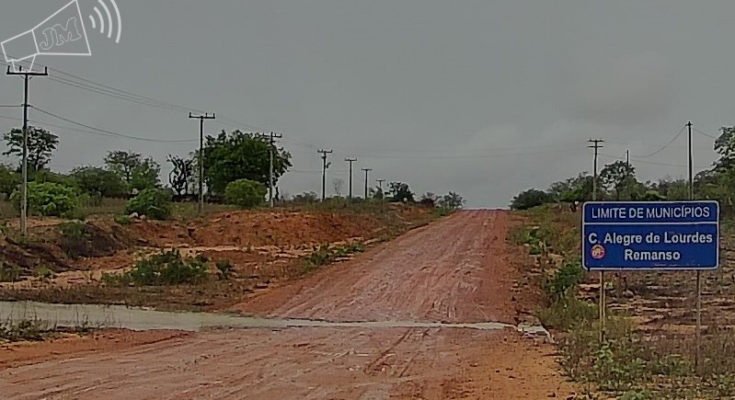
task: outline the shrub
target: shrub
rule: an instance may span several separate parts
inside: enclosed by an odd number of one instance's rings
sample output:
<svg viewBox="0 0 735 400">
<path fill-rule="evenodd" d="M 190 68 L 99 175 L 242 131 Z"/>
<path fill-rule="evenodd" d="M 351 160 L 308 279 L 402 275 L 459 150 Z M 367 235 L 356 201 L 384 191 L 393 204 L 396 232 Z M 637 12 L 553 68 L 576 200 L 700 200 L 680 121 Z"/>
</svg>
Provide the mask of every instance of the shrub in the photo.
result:
<svg viewBox="0 0 735 400">
<path fill-rule="evenodd" d="M 511 203 L 511 209 L 516 210 L 524 210 L 539 206 L 548 203 L 553 202 L 554 200 L 553 196 L 543 191 L 535 189 L 530 189 L 523 192 L 514 197 Z"/>
<path fill-rule="evenodd" d="M 570 293 L 578 284 L 584 276 L 584 270 L 579 262 L 565 262 L 559 270 L 554 275 L 548 283 L 546 287 L 547 294 L 553 301 L 557 301 L 566 298 Z"/>
<path fill-rule="evenodd" d="M 19 266 L 10 265 L 0 261 L 0 282 L 16 282 L 20 276 L 22 272 Z"/>
<path fill-rule="evenodd" d="M 114 285 L 122 285 L 133 284 L 137 286 L 157 286 L 187 284 L 200 284 L 208 279 L 209 273 L 206 265 L 207 259 L 201 255 L 190 259 L 184 260 L 178 250 L 161 252 L 160 253 L 139 261 L 133 269 L 123 274 L 115 275 L 109 274 L 103 275 L 103 282 Z"/>
<path fill-rule="evenodd" d="M 69 217 L 74 215 L 79 210 L 79 200 L 74 189 L 68 186 L 50 182 L 39 183 L 31 181 L 28 185 L 28 206 L 29 214 L 37 214 L 43 216 L 54 216 Z M 11 196 L 11 200 L 19 210 L 21 197 L 20 192 L 16 190 Z"/>
<path fill-rule="evenodd" d="M 168 219 L 171 215 L 172 210 L 171 201 L 171 197 L 169 193 L 159 189 L 152 188 L 144 190 L 128 202 L 125 210 L 126 214 L 131 214 L 135 213 L 146 216 L 153 219 L 163 220 Z"/>
<path fill-rule="evenodd" d="M 265 186 L 259 182 L 246 179 L 239 179 L 228 184 L 225 190 L 225 199 L 227 203 L 236 205 L 241 207 L 248 208 L 256 206 L 263 202 L 263 200 L 267 192 Z"/>
<path fill-rule="evenodd" d="M 21 179 L 20 175 L 8 166 L 0 164 L 0 195 L 5 195 L 8 199 L 11 195 L 17 188 L 20 183 Z"/>
<path fill-rule="evenodd" d="M 216 263 L 217 273 L 219 280 L 229 280 L 233 274 L 233 267 L 230 261 L 225 259 L 226 260 L 221 260 Z"/>
</svg>

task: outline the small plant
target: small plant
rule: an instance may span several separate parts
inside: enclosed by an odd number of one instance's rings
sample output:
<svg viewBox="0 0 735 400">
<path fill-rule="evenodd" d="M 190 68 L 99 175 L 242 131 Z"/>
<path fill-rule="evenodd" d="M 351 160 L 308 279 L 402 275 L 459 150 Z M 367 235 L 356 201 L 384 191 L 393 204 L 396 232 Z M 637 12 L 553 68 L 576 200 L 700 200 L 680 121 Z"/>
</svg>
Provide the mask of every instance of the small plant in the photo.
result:
<svg viewBox="0 0 735 400">
<path fill-rule="evenodd" d="M 16 323 L 8 322 L 0 325 L 0 339 L 10 341 L 41 341 L 44 339 L 44 335 L 48 330 L 45 324 L 38 320 L 34 320 L 25 319 Z"/>
<path fill-rule="evenodd" d="M 171 197 L 168 192 L 155 188 L 150 188 L 142 191 L 135 197 L 128 202 L 125 212 L 129 215 L 135 213 L 139 215 L 144 215 L 152 219 L 163 220 L 170 218 L 172 212 Z"/>
<path fill-rule="evenodd" d="M 132 220 L 129 215 L 121 215 L 123 216 L 118 216 L 114 217 L 114 221 L 118 224 L 124 226 L 130 225 L 132 222 Z"/>
<path fill-rule="evenodd" d="M 22 272 L 19 266 L 12 265 L 12 266 L 1 261 L 0 262 L 0 282 L 16 282 L 20 276 Z"/>
<path fill-rule="evenodd" d="M 75 221 L 73 222 L 66 222 L 59 225 L 59 230 L 62 236 L 60 246 L 70 258 L 78 258 L 84 254 L 88 243 L 91 238 L 85 227 L 85 223 Z"/>
<path fill-rule="evenodd" d="M 225 191 L 225 199 L 227 203 L 239 206 L 239 207 L 248 208 L 254 207 L 262 203 L 267 192 L 265 187 L 262 183 L 246 179 L 240 179 L 227 184 Z"/>
<path fill-rule="evenodd" d="M 620 396 L 619 400 L 652 400 L 653 398 L 649 391 L 644 390 L 640 390 L 634 389 L 635 390 L 630 390 L 626 392 L 621 396 Z"/>
<path fill-rule="evenodd" d="M 208 260 L 201 255 L 190 259 L 184 260 L 178 250 L 173 250 L 160 253 L 139 261 L 133 269 L 123 274 L 103 274 L 102 280 L 106 283 L 112 285 L 159 286 L 186 284 L 200 284 L 207 280 L 209 273 L 206 264 Z"/>
<path fill-rule="evenodd" d="M 546 288 L 547 295 L 554 301 L 567 298 L 573 289 L 577 286 L 584 276 L 584 270 L 579 262 L 565 262 L 560 269 L 556 272 L 547 285 Z"/>
<path fill-rule="evenodd" d="M 226 260 L 221 260 L 216 263 L 217 275 L 220 280 L 229 280 L 232 276 L 234 272 L 234 269 L 230 261 L 225 259 Z"/>
<path fill-rule="evenodd" d="M 50 269 L 47 267 L 40 267 L 36 269 L 35 274 L 36 272 L 36 277 L 43 281 L 48 281 L 52 279 L 55 275 L 54 271 Z"/>
</svg>

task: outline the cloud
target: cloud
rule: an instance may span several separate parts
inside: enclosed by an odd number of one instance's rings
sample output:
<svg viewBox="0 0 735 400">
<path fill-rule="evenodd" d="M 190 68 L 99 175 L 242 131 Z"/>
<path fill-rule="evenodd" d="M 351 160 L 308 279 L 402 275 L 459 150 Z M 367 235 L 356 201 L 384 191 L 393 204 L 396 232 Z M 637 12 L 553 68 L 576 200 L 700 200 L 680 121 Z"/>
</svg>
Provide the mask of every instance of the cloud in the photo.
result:
<svg viewBox="0 0 735 400">
<path fill-rule="evenodd" d="M 569 113 L 570 118 L 603 125 L 634 126 L 658 121 L 669 113 L 674 95 L 674 85 L 671 72 L 666 60 L 656 53 L 641 53 L 620 58 L 609 64 L 603 65 L 588 76 L 585 76 L 578 81 L 575 90 L 576 95 Z"/>
</svg>

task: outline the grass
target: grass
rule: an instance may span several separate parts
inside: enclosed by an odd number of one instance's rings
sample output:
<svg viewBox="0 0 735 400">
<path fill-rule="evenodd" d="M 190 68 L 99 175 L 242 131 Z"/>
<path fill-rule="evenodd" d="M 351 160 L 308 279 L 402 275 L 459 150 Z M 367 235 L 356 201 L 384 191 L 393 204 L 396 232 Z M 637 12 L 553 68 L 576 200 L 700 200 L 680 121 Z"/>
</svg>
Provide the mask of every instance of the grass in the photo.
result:
<svg viewBox="0 0 735 400">
<path fill-rule="evenodd" d="M 331 248 L 327 244 L 323 245 L 305 257 L 303 273 L 308 273 L 321 267 L 335 262 L 337 259 L 347 257 L 355 253 L 360 253 L 365 251 L 365 246 L 361 243 L 356 242 L 347 245 Z"/>
<path fill-rule="evenodd" d="M 58 336 L 61 333 L 73 333 L 81 335 L 88 334 L 98 328 L 93 328 L 86 320 L 78 323 L 76 326 L 69 328 L 60 328 L 55 326 L 51 326 L 46 322 L 34 318 L 32 319 L 23 319 L 16 321 L 8 321 L 0 323 L 0 341 L 12 342 L 29 341 L 41 341 Z"/>
</svg>

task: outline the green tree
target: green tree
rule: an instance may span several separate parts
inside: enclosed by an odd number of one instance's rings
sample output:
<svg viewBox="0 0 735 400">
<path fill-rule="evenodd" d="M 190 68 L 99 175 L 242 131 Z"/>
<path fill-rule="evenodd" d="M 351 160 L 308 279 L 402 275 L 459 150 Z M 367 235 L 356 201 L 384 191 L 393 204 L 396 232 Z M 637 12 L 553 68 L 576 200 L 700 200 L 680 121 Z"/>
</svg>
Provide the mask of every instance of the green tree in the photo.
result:
<svg viewBox="0 0 735 400">
<path fill-rule="evenodd" d="M 156 188 L 160 186 L 160 181 L 159 177 L 161 166 L 151 158 L 147 158 L 138 165 L 133 168 L 131 172 L 131 178 L 129 183 L 131 188 L 140 191 L 152 188 Z"/>
<path fill-rule="evenodd" d="M 265 186 L 260 182 L 244 179 L 239 179 L 228 184 L 225 191 L 225 198 L 227 203 L 246 208 L 254 207 L 262 203 L 267 192 Z"/>
<path fill-rule="evenodd" d="M 27 147 L 28 151 L 27 156 L 29 172 L 39 171 L 45 168 L 50 161 L 52 153 L 56 150 L 59 141 L 57 136 L 46 130 L 38 127 L 28 126 L 28 143 Z M 23 148 L 23 133 L 22 129 L 15 128 L 3 136 L 9 148 L 3 155 L 15 155 L 22 158 Z"/>
<path fill-rule="evenodd" d="M 606 191 L 614 193 L 615 200 L 621 200 L 621 195 L 624 193 L 629 194 L 634 192 L 637 181 L 635 179 L 635 168 L 624 161 L 616 161 L 605 166 L 600 173 L 600 178 L 603 187 Z"/>
<path fill-rule="evenodd" d="M 270 145 L 269 140 L 237 130 L 228 135 L 224 130 L 216 137 L 208 136 L 204 149 L 205 182 L 208 189 L 211 193 L 222 195 L 229 183 L 241 179 L 246 179 L 259 182 L 267 186 L 269 173 L 269 151 Z M 274 148 L 273 174 L 274 186 L 280 177 L 291 167 L 291 155 L 282 148 Z"/>
<path fill-rule="evenodd" d="M 128 189 L 126 184 L 119 175 L 112 171 L 106 170 L 102 168 L 94 167 L 80 167 L 73 170 L 70 175 L 70 178 L 75 181 L 77 187 L 84 192 L 91 196 L 100 197 L 105 197 L 118 198 L 126 196 Z"/>
<path fill-rule="evenodd" d="M 142 191 L 127 203 L 125 213 L 130 214 L 136 213 L 139 215 L 144 215 L 153 219 L 164 220 L 170 218 L 172 211 L 170 192 L 156 188 L 149 188 Z"/>
<path fill-rule="evenodd" d="M 735 170 L 735 127 L 722 127 L 722 134 L 715 140 L 714 149 L 721 157 L 715 162 L 715 169 L 719 172 L 729 172 Z"/>
<path fill-rule="evenodd" d="M 581 173 L 576 177 L 570 178 L 564 181 L 557 182 L 551 185 L 548 191 L 548 193 L 554 201 L 569 202 L 571 203 L 580 202 L 591 200 L 593 189 L 593 177 L 585 173 Z"/>
<path fill-rule="evenodd" d="M 21 179 L 20 175 L 10 167 L 2 164 L 0 164 L 0 194 L 4 195 L 7 199 L 15 191 L 20 183 Z"/>
<path fill-rule="evenodd" d="M 391 182 L 390 185 L 391 201 L 394 202 L 412 203 L 415 202 L 414 197 L 414 193 L 410 189 L 409 185 L 405 183 L 399 182 Z"/>
<path fill-rule="evenodd" d="M 438 201 L 438 205 L 443 208 L 453 210 L 461 209 L 464 206 L 465 202 L 461 195 L 451 191 L 442 197 Z"/>
<path fill-rule="evenodd" d="M 543 191 L 535 189 L 530 189 L 520 193 L 514 197 L 511 203 L 511 209 L 516 210 L 524 210 L 539 206 L 554 201 L 553 197 L 549 194 Z"/>
<path fill-rule="evenodd" d="M 137 153 L 124 151 L 113 151 L 108 153 L 104 160 L 106 167 L 111 171 L 116 173 L 130 186 L 133 176 L 133 172 L 136 167 L 140 166 L 142 162 L 141 155 Z"/>
</svg>

